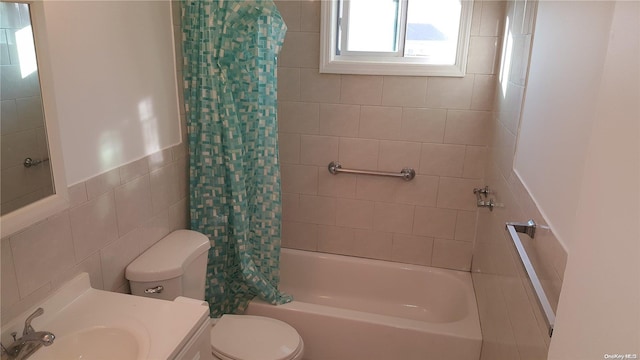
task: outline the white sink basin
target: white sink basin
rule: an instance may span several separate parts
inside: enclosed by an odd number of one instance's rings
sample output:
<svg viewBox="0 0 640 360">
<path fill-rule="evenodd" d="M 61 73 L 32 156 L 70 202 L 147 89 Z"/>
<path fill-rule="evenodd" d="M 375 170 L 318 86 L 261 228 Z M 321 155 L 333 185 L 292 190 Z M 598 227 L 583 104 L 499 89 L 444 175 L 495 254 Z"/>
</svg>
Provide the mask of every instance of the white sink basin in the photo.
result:
<svg viewBox="0 0 640 360">
<path fill-rule="evenodd" d="M 91 360 L 110 360 L 114 359 L 123 360 L 135 360 L 139 358 L 140 354 L 140 348 L 139 343 L 134 334 L 127 330 L 119 328 L 101 327 L 95 327 L 67 335 L 61 338 L 57 338 L 51 346 L 41 348 L 31 358 L 35 360 L 42 359 L 65 359 L 72 360 L 76 359 Z"/>
<path fill-rule="evenodd" d="M 210 328 L 208 307 L 195 300 L 186 301 L 168 301 L 128 295 L 99 290 L 91 288 L 88 275 L 83 273 L 67 283 L 51 296 L 22 315 L 7 323 L 2 324 L 1 338 L 3 345 L 12 343 L 11 332 L 21 333 L 27 316 L 38 307 L 44 308 L 44 314 L 33 319 L 32 326 L 38 331 L 47 331 L 53 333 L 56 338 L 52 345 L 39 348 L 28 360 L 52 359 L 87 360 L 172 360 L 180 358 L 195 334 Z"/>
</svg>

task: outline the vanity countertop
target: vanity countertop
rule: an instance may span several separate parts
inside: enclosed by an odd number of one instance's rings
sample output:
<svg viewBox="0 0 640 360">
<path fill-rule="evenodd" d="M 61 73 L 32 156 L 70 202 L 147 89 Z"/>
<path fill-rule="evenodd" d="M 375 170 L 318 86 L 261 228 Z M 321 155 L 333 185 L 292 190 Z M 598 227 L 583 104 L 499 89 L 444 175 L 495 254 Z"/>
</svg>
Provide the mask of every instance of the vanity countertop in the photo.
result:
<svg viewBox="0 0 640 360">
<path fill-rule="evenodd" d="M 197 301 L 167 301 L 99 290 L 91 288 L 88 275 L 84 272 L 66 284 L 46 300 L 2 327 L 2 344 L 10 343 L 10 332 L 15 331 L 21 333 L 25 318 L 38 307 L 42 307 L 45 311 L 43 315 L 33 320 L 32 324 L 35 329 L 49 331 L 56 335 L 56 341 L 49 347 L 39 349 L 31 359 L 45 358 L 49 349 L 54 349 L 57 342 L 63 343 L 65 338 L 87 331 L 116 329 L 127 336 L 125 340 L 137 344 L 137 359 L 173 359 L 195 333 L 209 318 L 209 309 L 205 304 Z M 118 331 L 114 332 L 104 331 L 106 338 L 113 336 L 114 341 L 118 341 Z"/>
</svg>

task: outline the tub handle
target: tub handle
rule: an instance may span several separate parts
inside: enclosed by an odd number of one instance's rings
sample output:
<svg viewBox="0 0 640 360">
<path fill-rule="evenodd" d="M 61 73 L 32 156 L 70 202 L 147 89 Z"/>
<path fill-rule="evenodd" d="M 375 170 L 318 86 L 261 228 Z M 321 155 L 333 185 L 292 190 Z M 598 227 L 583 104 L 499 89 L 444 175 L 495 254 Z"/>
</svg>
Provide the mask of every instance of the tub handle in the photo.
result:
<svg viewBox="0 0 640 360">
<path fill-rule="evenodd" d="M 158 286 L 145 289 L 144 292 L 146 294 L 159 294 L 163 292 L 164 288 L 162 285 L 158 285 Z"/>
</svg>

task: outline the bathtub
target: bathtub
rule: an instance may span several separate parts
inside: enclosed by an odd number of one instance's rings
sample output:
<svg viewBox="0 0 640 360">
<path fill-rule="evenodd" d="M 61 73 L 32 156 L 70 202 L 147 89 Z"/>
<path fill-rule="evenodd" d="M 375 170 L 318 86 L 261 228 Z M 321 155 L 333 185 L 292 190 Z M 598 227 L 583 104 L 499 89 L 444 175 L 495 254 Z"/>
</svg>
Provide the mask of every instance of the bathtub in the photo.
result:
<svg viewBox="0 0 640 360">
<path fill-rule="evenodd" d="M 481 334 L 476 303 L 470 273 L 413 265 L 296 250 L 283 249 L 281 256 L 281 290 L 294 296 L 294 301 L 285 305 L 274 306 L 258 300 L 252 300 L 245 313 L 270 317 L 285 321 L 297 329 L 305 344 L 305 359 L 312 360 L 440 360 L 444 359 L 467 360 L 479 360 L 481 344 Z"/>
</svg>

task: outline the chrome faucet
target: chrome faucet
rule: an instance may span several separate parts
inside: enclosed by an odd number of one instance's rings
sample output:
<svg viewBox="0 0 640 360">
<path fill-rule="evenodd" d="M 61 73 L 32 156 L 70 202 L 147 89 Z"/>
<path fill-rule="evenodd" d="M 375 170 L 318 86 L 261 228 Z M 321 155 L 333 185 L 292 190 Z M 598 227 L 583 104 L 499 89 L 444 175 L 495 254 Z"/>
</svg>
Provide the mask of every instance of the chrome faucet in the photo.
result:
<svg viewBox="0 0 640 360">
<path fill-rule="evenodd" d="M 6 348 L 0 344 L 2 356 L 2 360 L 21 360 L 26 359 L 41 347 L 52 345 L 55 339 L 55 335 L 47 331 L 37 331 L 30 325 L 33 319 L 43 314 L 44 312 L 43 308 L 39 308 L 26 319 L 22 337 L 16 339 L 17 332 L 12 334 L 14 341 L 11 345 Z"/>
</svg>

